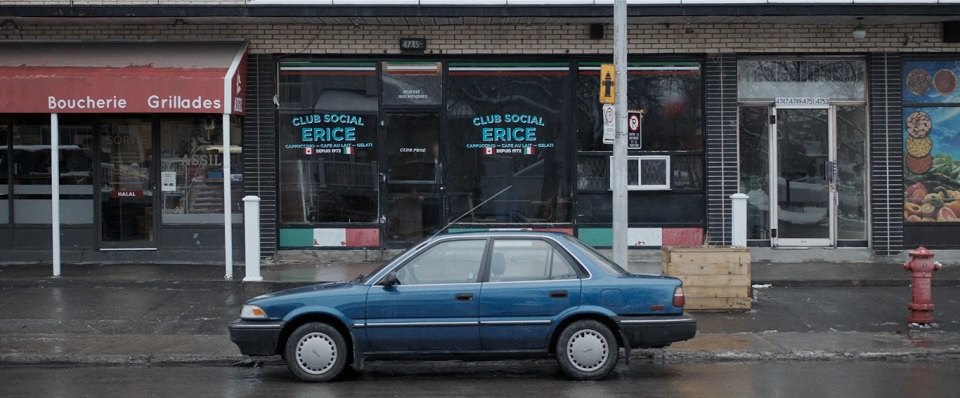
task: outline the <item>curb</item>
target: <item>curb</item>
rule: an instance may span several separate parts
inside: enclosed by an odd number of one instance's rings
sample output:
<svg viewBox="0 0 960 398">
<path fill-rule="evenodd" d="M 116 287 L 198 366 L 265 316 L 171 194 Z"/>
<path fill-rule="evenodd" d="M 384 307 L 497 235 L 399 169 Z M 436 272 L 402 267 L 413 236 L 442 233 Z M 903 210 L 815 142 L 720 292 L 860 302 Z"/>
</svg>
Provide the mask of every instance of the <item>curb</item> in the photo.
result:
<svg viewBox="0 0 960 398">
<path fill-rule="evenodd" d="M 833 361 L 890 361 L 907 362 L 921 360 L 951 360 L 960 359 L 960 349 L 935 349 L 885 352 L 813 351 L 774 352 L 718 351 L 677 351 L 649 349 L 633 350 L 630 357 L 631 361 L 644 361 L 657 363 L 712 362 L 810 362 Z M 230 355 L 124 355 L 120 354 L 104 355 L 77 355 L 18 353 L 0 354 L 0 365 L 75 365 L 98 366 L 161 366 L 184 365 L 227 366 L 258 366 L 263 363 L 284 364 L 277 356 L 251 358 L 253 357 Z M 489 361 L 455 360 L 466 363 Z M 496 359 L 492 361 L 514 362 L 514 360 Z M 425 360 L 421 362 L 438 362 L 434 360 Z M 395 362 L 389 360 L 378 362 Z"/>
<path fill-rule="evenodd" d="M 793 288 L 812 287 L 824 288 L 835 287 L 843 288 L 852 287 L 911 287 L 911 279 L 870 279 L 848 280 L 810 280 L 754 279 L 751 284 L 768 284 L 774 287 L 789 287 Z M 934 277 L 931 281 L 932 287 L 956 287 L 960 286 L 960 280 L 948 279 L 937 279 Z"/>
<path fill-rule="evenodd" d="M 136 354 L 132 355 L 120 354 L 87 355 L 81 354 L 49 354 L 27 353 L 2 353 L 0 357 L 0 364 L 33 365 L 63 365 L 67 364 L 78 365 L 135 365 L 139 366 L 160 365 L 231 365 L 250 360 L 248 357 L 232 355 L 211 355 L 195 354 L 173 355 L 150 355 Z"/>
</svg>

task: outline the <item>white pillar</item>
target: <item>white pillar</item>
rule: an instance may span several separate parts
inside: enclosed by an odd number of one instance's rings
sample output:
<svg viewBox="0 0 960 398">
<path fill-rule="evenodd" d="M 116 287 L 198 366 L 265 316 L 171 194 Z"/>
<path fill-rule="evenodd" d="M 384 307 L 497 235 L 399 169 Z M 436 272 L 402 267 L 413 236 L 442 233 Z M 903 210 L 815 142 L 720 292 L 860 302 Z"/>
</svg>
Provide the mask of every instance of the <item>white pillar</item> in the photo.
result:
<svg viewBox="0 0 960 398">
<path fill-rule="evenodd" d="M 622 267 L 628 270 L 628 217 L 627 166 L 627 86 L 628 70 L 627 55 L 628 50 L 627 35 L 627 9 L 626 0 L 616 0 L 614 4 L 614 62 L 616 74 L 615 87 L 616 131 L 613 149 L 611 178 L 612 190 L 612 241 L 613 261 Z"/>
<path fill-rule="evenodd" d="M 264 280 L 260 274 L 260 225 L 259 221 L 260 215 L 260 198 L 253 195 L 243 197 L 244 207 L 244 236 L 245 258 L 245 276 L 242 281 L 246 282 L 251 281 L 256 282 Z"/>
<path fill-rule="evenodd" d="M 746 225 L 747 215 L 746 207 L 747 203 L 748 195 L 741 193 L 736 193 L 730 196 L 732 203 L 732 246 L 737 247 L 746 247 L 747 239 L 746 240 L 747 229 Z"/>
<path fill-rule="evenodd" d="M 223 159 L 222 163 L 224 203 L 224 239 L 225 261 L 225 279 L 229 280 L 233 279 L 232 234 L 232 208 L 231 203 L 232 199 L 231 190 L 231 166 L 230 137 L 231 133 L 230 118 L 230 114 L 224 114 L 222 121 L 223 153 Z"/>
<path fill-rule="evenodd" d="M 59 178 L 60 174 L 59 167 L 59 126 L 57 113 L 50 113 L 51 148 L 50 152 L 51 160 L 50 167 L 51 189 L 51 207 L 52 245 L 53 267 L 53 276 L 58 278 L 61 274 L 60 226 L 60 187 Z"/>
</svg>

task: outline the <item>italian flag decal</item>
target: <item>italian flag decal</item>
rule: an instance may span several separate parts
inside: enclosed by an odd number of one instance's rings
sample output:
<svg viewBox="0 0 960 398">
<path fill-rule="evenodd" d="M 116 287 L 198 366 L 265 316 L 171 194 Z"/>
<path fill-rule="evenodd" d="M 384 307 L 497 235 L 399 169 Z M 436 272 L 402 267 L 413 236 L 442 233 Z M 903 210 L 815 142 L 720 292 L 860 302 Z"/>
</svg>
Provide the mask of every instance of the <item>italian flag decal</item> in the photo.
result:
<svg viewBox="0 0 960 398">
<path fill-rule="evenodd" d="M 354 228 L 344 229 L 335 228 L 331 229 L 313 229 L 312 244 L 313 247 L 374 247 L 379 246 L 380 242 L 379 237 L 379 229 L 375 228 Z"/>
<path fill-rule="evenodd" d="M 528 146 L 524 148 L 524 154 L 527 155 L 533 155 L 535 151 L 535 148 L 532 146 Z"/>
<path fill-rule="evenodd" d="M 354 147 L 350 146 L 346 146 L 342 148 L 342 154 L 351 155 L 355 154 L 355 150 Z"/>
</svg>

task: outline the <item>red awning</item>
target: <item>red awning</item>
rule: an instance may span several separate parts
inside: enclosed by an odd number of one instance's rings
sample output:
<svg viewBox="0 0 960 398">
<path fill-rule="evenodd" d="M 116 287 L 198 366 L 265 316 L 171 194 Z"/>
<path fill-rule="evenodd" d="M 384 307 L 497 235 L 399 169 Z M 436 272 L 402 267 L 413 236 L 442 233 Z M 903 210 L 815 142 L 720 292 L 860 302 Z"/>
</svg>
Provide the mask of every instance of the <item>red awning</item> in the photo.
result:
<svg viewBox="0 0 960 398">
<path fill-rule="evenodd" d="M 246 43 L 199 43 L 99 43 L 29 42 L 29 43 L 0 43 L 0 113 L 177 113 L 242 114 L 246 80 Z"/>
</svg>

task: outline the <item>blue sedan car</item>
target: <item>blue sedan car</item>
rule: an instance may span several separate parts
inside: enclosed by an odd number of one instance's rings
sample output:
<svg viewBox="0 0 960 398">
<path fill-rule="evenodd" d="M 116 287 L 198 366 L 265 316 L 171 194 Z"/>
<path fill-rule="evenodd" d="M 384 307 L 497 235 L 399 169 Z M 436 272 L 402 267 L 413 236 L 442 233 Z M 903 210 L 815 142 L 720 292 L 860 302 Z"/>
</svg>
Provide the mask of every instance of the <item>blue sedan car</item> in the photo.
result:
<svg viewBox="0 0 960 398">
<path fill-rule="evenodd" d="M 243 354 L 253 356 L 282 355 L 292 373 L 304 381 L 320 382 L 336 378 L 348 365 L 360 370 L 367 359 L 426 356 L 435 357 L 475 355 L 486 357 L 554 355 L 563 371 L 575 380 L 601 380 L 615 368 L 622 348 L 627 359 L 632 348 L 663 347 L 695 336 L 696 320 L 683 312 L 684 298 L 680 280 L 671 277 L 630 274 L 575 238 L 564 234 L 529 232 L 494 232 L 441 235 L 424 241 L 358 281 L 325 283 L 268 294 L 249 300 L 242 308 L 241 318 L 229 326 L 231 338 Z"/>
</svg>

